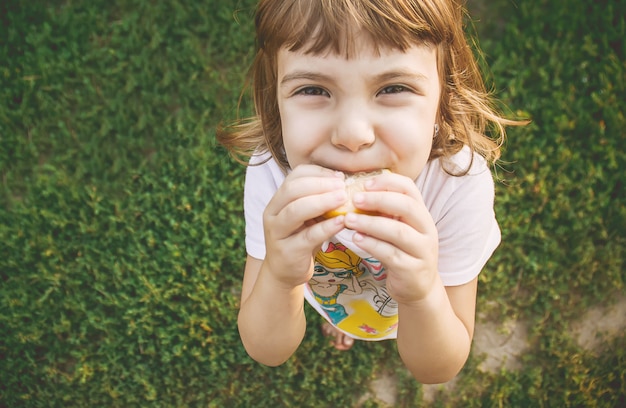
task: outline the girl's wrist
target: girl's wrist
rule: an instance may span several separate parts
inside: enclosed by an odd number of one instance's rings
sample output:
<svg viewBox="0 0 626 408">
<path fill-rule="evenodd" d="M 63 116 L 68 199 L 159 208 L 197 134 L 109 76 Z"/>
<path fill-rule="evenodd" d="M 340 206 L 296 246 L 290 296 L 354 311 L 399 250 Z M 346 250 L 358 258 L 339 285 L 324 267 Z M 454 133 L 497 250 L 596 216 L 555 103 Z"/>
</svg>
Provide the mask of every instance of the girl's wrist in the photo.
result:
<svg viewBox="0 0 626 408">
<path fill-rule="evenodd" d="M 423 297 L 413 300 L 403 300 L 401 299 L 397 300 L 400 309 L 412 310 L 418 312 L 424 312 L 428 311 L 433 313 L 437 313 L 441 311 L 441 305 L 449 302 L 445 288 L 439 277 L 437 276 L 436 280 L 431 287 L 425 294 Z"/>
<path fill-rule="evenodd" d="M 276 273 L 281 268 L 268 262 L 264 262 L 262 269 L 258 277 L 269 281 L 266 283 L 278 293 L 282 293 L 289 294 L 295 291 L 302 290 L 304 283 L 299 283 L 294 281 L 293 278 L 289 277 L 291 279 L 283 279 L 282 276 L 289 276 L 289 274 Z"/>
</svg>

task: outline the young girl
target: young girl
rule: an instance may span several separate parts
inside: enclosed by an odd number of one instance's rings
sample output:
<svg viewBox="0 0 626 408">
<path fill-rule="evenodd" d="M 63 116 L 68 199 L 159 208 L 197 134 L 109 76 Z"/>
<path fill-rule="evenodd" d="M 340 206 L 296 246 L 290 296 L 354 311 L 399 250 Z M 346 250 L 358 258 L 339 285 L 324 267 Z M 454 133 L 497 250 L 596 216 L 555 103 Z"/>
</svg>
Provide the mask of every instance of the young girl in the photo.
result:
<svg viewBox="0 0 626 408">
<path fill-rule="evenodd" d="M 493 212 L 494 186 L 488 163 L 498 158 L 505 125 L 518 123 L 504 119 L 492 107 L 462 27 L 463 8 L 452 0 L 261 0 L 256 15 L 258 51 L 252 68 L 256 116 L 231 128 L 218 130 L 218 140 L 234 154 L 251 156 L 246 178 L 244 200 L 247 254 L 238 324 L 242 341 L 251 358 L 267 365 L 281 365 L 295 352 L 305 333 L 304 299 L 326 319 L 325 333 L 334 336 L 336 348 L 348 349 L 354 339 L 369 340 L 396 339 L 401 359 L 417 380 L 428 384 L 448 381 L 461 370 L 469 354 L 474 328 L 477 276 L 500 242 L 500 232 Z M 365 190 L 351 198 L 357 211 L 329 218 L 322 215 L 347 202 L 345 175 L 381 169 L 389 170 L 365 182 Z M 483 135 L 488 124 L 496 130 L 497 142 Z"/>
</svg>

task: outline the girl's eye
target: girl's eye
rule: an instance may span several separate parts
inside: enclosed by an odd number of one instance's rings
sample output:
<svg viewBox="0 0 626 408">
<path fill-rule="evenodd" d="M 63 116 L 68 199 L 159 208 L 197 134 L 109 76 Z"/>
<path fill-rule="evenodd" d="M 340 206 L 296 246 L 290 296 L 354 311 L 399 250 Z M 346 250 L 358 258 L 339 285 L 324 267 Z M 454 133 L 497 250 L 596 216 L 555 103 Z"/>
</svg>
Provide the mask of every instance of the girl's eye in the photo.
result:
<svg viewBox="0 0 626 408">
<path fill-rule="evenodd" d="M 404 86 L 400 85 L 393 85 L 383 88 L 380 92 L 380 94 L 395 94 L 404 92 L 409 90 Z"/>
<path fill-rule="evenodd" d="M 299 95 L 316 96 L 329 96 L 328 92 L 324 90 L 325 89 L 319 87 L 309 86 L 310 87 L 305 87 L 300 89 L 295 93 Z"/>
</svg>

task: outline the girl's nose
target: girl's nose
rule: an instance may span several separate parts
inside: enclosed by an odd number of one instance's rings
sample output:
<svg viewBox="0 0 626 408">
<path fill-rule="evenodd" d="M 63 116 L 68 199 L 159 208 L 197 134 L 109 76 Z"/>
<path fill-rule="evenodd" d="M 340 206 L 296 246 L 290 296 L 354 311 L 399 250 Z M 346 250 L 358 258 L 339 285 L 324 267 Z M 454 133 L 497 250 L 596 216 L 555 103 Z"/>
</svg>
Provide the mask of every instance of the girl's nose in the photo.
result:
<svg viewBox="0 0 626 408">
<path fill-rule="evenodd" d="M 351 109 L 345 109 L 338 113 L 337 123 L 332 134 L 331 141 L 335 146 L 355 152 L 367 147 L 373 144 L 375 140 L 375 133 L 373 123 L 368 117 L 369 116 L 364 109 L 353 108 Z"/>
</svg>

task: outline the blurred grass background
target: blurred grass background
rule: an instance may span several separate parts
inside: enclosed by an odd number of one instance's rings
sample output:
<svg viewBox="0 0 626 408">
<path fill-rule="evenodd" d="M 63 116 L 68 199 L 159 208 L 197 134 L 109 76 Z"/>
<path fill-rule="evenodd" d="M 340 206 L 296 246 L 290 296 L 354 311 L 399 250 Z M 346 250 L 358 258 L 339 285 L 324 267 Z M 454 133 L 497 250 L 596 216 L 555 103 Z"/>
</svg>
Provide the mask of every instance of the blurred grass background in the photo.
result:
<svg viewBox="0 0 626 408">
<path fill-rule="evenodd" d="M 349 354 L 333 350 L 319 332 L 312 312 L 306 339 L 294 357 L 282 367 L 269 369 L 250 361 L 240 343 L 235 325 L 244 255 L 241 203 L 244 170 L 214 143 L 214 126 L 235 118 L 238 99 L 254 49 L 252 18 L 255 0 L 4 1 L 0 11 L 0 407 L 155 407 L 386 406 L 373 396 L 363 398 L 369 381 L 383 372 L 393 374 L 398 382 L 397 406 L 422 406 L 421 387 L 403 370 L 392 342 L 357 344 Z M 626 1 L 479 1 L 469 0 L 472 25 L 478 33 L 488 81 L 515 116 L 531 117 L 532 125 L 510 131 L 498 177 L 497 211 L 503 231 L 503 243 L 481 276 L 479 310 L 497 322 L 520 318 L 530 323 L 530 349 L 523 357 L 521 370 L 487 373 L 477 369 L 482 357 L 473 354 L 452 393 L 440 396 L 435 406 L 502 406 L 617 407 L 626 404 L 626 341 L 623 334 L 607 340 L 596 350 L 581 349 L 568 329 L 590 306 L 609 305 L 624 294 L 625 193 Z M 240 110 L 249 114 L 251 104 L 244 98 Z"/>
</svg>

